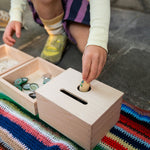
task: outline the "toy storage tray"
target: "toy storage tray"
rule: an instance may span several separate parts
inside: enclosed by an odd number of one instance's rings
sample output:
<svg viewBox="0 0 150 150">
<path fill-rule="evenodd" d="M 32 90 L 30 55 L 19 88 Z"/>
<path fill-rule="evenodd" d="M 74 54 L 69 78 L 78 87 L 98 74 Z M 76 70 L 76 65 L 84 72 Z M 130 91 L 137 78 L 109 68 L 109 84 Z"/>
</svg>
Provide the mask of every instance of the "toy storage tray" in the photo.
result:
<svg viewBox="0 0 150 150">
<path fill-rule="evenodd" d="M 51 75 L 51 79 L 55 78 L 56 76 L 62 72 L 63 72 L 63 69 L 42 59 L 38 57 L 34 59 L 12 70 L 8 72 L 1 76 L 0 81 L 0 91 L 4 93 L 8 96 L 15 100 L 15 101 L 33 114 L 35 115 L 38 113 L 37 106 L 37 99 L 32 99 L 34 98 L 29 97 L 27 93 L 19 90 L 19 89 L 14 86 L 14 81 L 19 78 L 26 77 L 28 78 L 28 82 L 31 83 L 36 83 L 39 85 L 39 89 L 42 85 L 42 77 L 43 75 L 48 73 Z"/>
<path fill-rule="evenodd" d="M 5 45 L 1 45 L 0 48 L 0 75 L 1 75 L 11 70 L 12 70 L 17 67 L 29 61 L 35 57 L 33 57 L 15 48 L 8 46 L 4 44 Z"/>
</svg>

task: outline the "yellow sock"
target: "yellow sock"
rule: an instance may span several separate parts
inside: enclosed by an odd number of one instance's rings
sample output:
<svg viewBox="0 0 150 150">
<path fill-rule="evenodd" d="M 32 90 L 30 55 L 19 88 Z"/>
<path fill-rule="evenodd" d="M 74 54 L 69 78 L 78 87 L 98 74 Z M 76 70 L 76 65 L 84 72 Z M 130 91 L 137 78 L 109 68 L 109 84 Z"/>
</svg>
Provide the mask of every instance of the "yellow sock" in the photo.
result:
<svg viewBox="0 0 150 150">
<path fill-rule="evenodd" d="M 65 34 L 64 29 L 62 24 L 62 20 L 64 13 L 62 13 L 62 14 L 53 19 L 50 20 L 46 20 L 41 18 L 41 20 L 44 25 L 44 27 L 49 35 L 49 36 L 43 50 L 41 54 L 41 57 L 49 61 L 54 63 L 58 63 L 60 60 L 62 56 L 63 51 L 65 47 L 67 38 Z"/>
</svg>

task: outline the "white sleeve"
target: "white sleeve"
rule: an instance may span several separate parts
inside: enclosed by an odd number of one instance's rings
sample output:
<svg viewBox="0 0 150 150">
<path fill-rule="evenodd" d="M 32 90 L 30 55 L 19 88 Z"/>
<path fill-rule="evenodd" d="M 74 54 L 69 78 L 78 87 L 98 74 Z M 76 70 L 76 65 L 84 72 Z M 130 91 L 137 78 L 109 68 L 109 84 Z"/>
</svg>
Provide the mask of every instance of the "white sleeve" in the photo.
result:
<svg viewBox="0 0 150 150">
<path fill-rule="evenodd" d="M 27 0 L 11 0 L 11 7 L 9 12 L 10 16 L 10 21 L 17 21 L 22 22 L 22 16 L 27 4 Z"/>
<path fill-rule="evenodd" d="M 110 16 L 110 0 L 90 0 L 90 31 L 88 40 L 87 45 L 95 45 L 103 47 L 107 52 L 108 50 L 107 51 L 108 36 L 109 32 Z"/>
</svg>

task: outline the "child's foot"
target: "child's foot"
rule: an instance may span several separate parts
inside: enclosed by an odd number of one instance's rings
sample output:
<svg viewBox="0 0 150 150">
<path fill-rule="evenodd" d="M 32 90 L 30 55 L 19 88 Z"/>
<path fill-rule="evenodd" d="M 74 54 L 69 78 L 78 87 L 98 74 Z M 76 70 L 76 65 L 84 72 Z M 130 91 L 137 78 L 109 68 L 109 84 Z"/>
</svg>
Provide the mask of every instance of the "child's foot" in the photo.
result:
<svg viewBox="0 0 150 150">
<path fill-rule="evenodd" d="M 0 31 L 4 31 L 6 26 L 7 26 L 7 25 L 9 21 L 9 13 L 5 11 L 1 10 L 0 11 Z"/>
<path fill-rule="evenodd" d="M 43 50 L 41 54 L 41 57 L 51 62 L 56 64 L 57 63 L 59 62 L 62 56 L 62 54 L 66 44 L 67 36 L 62 34 L 60 35 L 50 35 L 48 38 Z"/>
</svg>

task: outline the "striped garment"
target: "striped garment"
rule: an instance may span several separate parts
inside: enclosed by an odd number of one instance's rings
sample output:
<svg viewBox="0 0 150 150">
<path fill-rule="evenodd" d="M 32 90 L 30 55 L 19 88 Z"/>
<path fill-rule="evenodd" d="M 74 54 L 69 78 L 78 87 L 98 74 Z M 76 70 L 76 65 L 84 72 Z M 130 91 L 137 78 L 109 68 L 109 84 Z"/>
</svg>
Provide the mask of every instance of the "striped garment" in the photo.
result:
<svg viewBox="0 0 150 150">
<path fill-rule="evenodd" d="M 86 0 L 62 0 L 63 8 L 64 8 L 64 12 L 63 25 L 66 33 L 69 39 L 75 43 L 76 43 L 72 36 L 71 35 L 69 31 L 68 26 L 70 22 L 71 21 L 78 22 L 76 23 L 81 23 L 86 25 L 90 25 L 90 17 L 89 8 L 90 10 L 89 2 Z M 43 26 L 42 22 L 39 17 L 34 7 L 32 2 L 30 1 L 32 0 L 28 0 L 29 5 L 32 11 L 34 20 L 35 20 L 35 22 L 42 26 Z"/>
<path fill-rule="evenodd" d="M 38 118 L 38 116 L 34 116 L 19 106 L 13 104 L 11 99 L 7 97 L 0 93 L 0 98 L 4 98 L 8 100 L 0 99 L 0 150 L 6 149 L 10 149 L 9 150 L 13 149 L 18 150 L 26 149 L 37 150 L 82 150 L 82 148 L 77 145 L 58 132 Z M 119 121 L 116 124 L 106 135 L 99 143 L 93 150 L 106 150 L 110 149 L 123 150 L 150 150 L 150 113 L 137 108 L 128 104 L 124 101 L 121 107 L 121 112 Z"/>
</svg>

